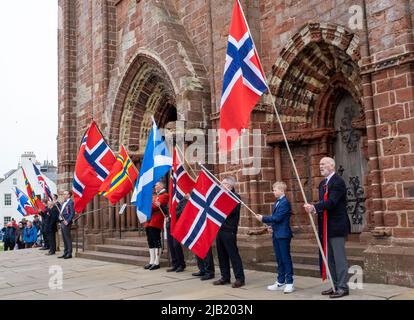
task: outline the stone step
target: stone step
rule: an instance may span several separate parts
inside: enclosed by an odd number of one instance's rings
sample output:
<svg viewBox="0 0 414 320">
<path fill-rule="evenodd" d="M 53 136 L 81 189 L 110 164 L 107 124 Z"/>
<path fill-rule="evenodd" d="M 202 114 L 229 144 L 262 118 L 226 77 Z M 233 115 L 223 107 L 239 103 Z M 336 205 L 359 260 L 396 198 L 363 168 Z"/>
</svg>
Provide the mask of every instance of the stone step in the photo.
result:
<svg viewBox="0 0 414 320">
<path fill-rule="evenodd" d="M 306 253 L 291 253 L 292 260 L 294 264 L 314 265 L 319 266 L 319 256 L 318 254 Z M 349 266 L 356 265 L 363 267 L 364 265 L 364 259 L 363 257 L 355 256 L 347 256 L 347 258 Z"/>
<path fill-rule="evenodd" d="M 129 237 L 127 238 L 120 238 L 122 239 L 116 238 L 108 238 L 104 239 L 104 244 L 107 245 L 129 246 L 136 247 L 148 247 L 147 239 L 144 237 Z M 164 242 L 165 246 L 166 244 L 166 239 Z"/>
<path fill-rule="evenodd" d="M 318 252 L 318 248 L 316 242 L 305 241 L 299 240 L 295 240 L 297 241 L 292 241 L 291 246 L 291 252 L 300 253 L 316 253 Z M 367 249 L 367 245 L 362 245 L 358 243 L 352 242 L 346 242 L 345 247 L 347 256 L 363 256 L 363 252 Z"/>
<path fill-rule="evenodd" d="M 319 277 L 320 277 L 320 275 L 319 266 L 314 265 L 304 264 L 295 263 L 293 266 L 294 271 L 294 275 L 302 276 Z M 254 269 L 258 271 L 260 271 L 276 273 L 276 269 L 275 262 L 264 262 L 262 263 L 258 263 L 256 264 Z"/>
<path fill-rule="evenodd" d="M 146 257 L 138 256 L 134 256 L 116 253 L 105 252 L 93 251 L 85 251 L 83 252 L 78 252 L 77 257 L 102 261 L 119 263 L 135 265 L 142 266 L 146 265 L 150 260 Z M 161 267 L 167 267 L 169 262 L 165 259 L 161 258 L 160 263 Z"/>
<path fill-rule="evenodd" d="M 102 245 L 95 245 L 95 250 L 101 252 L 117 253 L 127 255 L 136 256 L 149 257 L 149 253 L 148 246 L 144 247 L 139 246 L 139 247 L 132 246 L 116 245 L 109 245 L 106 244 Z M 165 248 L 162 257 L 163 257 L 167 259 L 167 251 Z"/>
</svg>

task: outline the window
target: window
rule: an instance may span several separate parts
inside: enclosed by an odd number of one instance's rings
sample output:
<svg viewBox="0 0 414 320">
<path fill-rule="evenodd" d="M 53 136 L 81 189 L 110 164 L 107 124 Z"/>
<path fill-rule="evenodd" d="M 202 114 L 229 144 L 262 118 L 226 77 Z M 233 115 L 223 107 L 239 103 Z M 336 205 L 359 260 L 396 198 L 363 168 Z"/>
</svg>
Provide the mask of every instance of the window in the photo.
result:
<svg viewBox="0 0 414 320">
<path fill-rule="evenodd" d="M 4 224 L 2 225 L 6 226 L 10 221 L 11 223 L 11 217 L 6 217 L 5 215 L 4 220 Z"/>
<path fill-rule="evenodd" d="M 11 204 L 11 194 L 4 194 L 4 205 L 7 206 L 11 206 L 12 202 Z"/>
<path fill-rule="evenodd" d="M 17 180 L 15 177 L 13 180 L 13 185 L 17 185 Z"/>
</svg>

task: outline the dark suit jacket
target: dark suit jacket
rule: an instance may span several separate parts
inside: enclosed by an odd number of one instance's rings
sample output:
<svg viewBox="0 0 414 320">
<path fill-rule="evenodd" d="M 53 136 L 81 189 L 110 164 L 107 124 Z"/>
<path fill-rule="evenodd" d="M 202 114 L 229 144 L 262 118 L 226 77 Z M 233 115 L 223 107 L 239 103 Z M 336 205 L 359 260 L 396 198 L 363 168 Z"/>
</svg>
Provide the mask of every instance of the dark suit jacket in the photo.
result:
<svg viewBox="0 0 414 320">
<path fill-rule="evenodd" d="M 346 237 L 350 232 L 350 224 L 347 212 L 346 184 L 342 178 L 335 173 L 328 182 L 328 201 L 324 202 L 324 179 L 319 186 L 319 202 L 315 206 L 318 213 L 318 218 L 319 234 L 322 238 L 323 222 L 323 211 L 327 209 L 327 234 L 329 238 L 336 237 Z"/>
<path fill-rule="evenodd" d="M 285 195 L 280 200 L 275 202 L 273 206 L 272 215 L 270 216 L 264 216 L 262 221 L 267 224 L 271 224 L 273 232 L 273 236 L 277 239 L 292 238 L 292 232 L 290 227 L 291 205 Z"/>
<path fill-rule="evenodd" d="M 46 229 L 46 233 L 50 233 L 57 232 L 57 225 L 59 213 L 58 208 L 55 206 L 53 206 L 51 210 L 50 208 L 48 212 L 49 213 L 48 224 L 47 222 Z"/>
<path fill-rule="evenodd" d="M 238 226 L 240 218 L 240 215 L 241 205 L 239 202 L 234 209 L 232 211 L 227 217 L 226 219 L 222 224 L 219 230 L 219 232 L 232 232 L 236 234 L 237 234 L 238 230 Z M 236 197 L 240 199 L 240 197 L 233 189 L 232 191 Z"/>
<path fill-rule="evenodd" d="M 73 199 L 70 199 L 69 200 L 62 212 L 64 218 L 67 222 L 69 226 L 70 225 L 75 215 Z M 62 206 L 63 208 L 63 203 Z"/>
</svg>

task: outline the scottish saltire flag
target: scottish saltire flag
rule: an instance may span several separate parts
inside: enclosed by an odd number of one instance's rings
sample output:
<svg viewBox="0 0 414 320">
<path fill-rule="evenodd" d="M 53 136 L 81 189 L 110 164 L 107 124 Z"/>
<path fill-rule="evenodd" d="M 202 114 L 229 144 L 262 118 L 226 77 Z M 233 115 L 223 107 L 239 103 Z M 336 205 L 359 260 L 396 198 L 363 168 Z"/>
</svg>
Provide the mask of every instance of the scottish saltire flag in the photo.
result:
<svg viewBox="0 0 414 320">
<path fill-rule="evenodd" d="M 241 133 L 242 129 L 248 128 L 250 120 L 250 115 L 252 111 L 262 95 L 266 92 L 267 86 L 262 68 L 260 64 L 259 58 L 243 12 L 239 2 L 236 0 L 234 5 L 230 27 L 227 50 L 222 89 L 222 94 L 220 108 L 220 125 L 219 140 L 220 151 L 226 151 L 231 150 Z"/>
<path fill-rule="evenodd" d="M 107 177 L 112 167 L 116 160 L 115 156 L 103 137 L 96 124 L 93 120 L 90 126 L 82 139 L 75 166 L 75 170 L 72 189 L 74 198 L 74 208 L 77 213 L 80 213 L 99 191 L 100 186 Z"/>
<path fill-rule="evenodd" d="M 26 188 L 28 197 L 31 204 L 35 209 L 40 209 L 38 210 L 43 211 L 45 210 L 45 206 L 44 205 L 34 192 L 28 179 L 25 171 L 22 166 L 22 170 L 24 178 Z"/>
<path fill-rule="evenodd" d="M 131 203 L 135 205 L 137 210 L 137 216 L 141 224 L 147 221 L 151 218 L 152 198 L 154 186 L 161 178 L 165 176 L 170 169 L 172 165 L 173 160 L 168 150 L 165 142 L 159 133 L 158 129 L 153 118 L 153 125 L 148 140 L 143 158 L 142 166 L 141 166 L 138 179 L 132 196 Z"/>
<path fill-rule="evenodd" d="M 48 199 L 48 200 L 53 201 L 52 194 L 52 193 L 43 176 L 40 171 L 35 164 L 32 163 L 34 170 L 38 180 L 38 182 L 42 188 L 44 192 L 44 193 Z"/>
<path fill-rule="evenodd" d="M 15 188 L 15 192 L 17 199 L 18 206 L 17 210 L 24 216 L 35 214 L 38 212 L 33 208 L 33 207 L 30 202 L 28 197 L 19 189 L 16 186 Z"/>
<path fill-rule="evenodd" d="M 174 230 L 176 222 L 176 208 L 179 202 L 183 199 L 186 194 L 191 192 L 195 185 L 195 182 L 191 176 L 187 172 L 183 164 L 178 157 L 177 148 L 174 148 L 172 173 L 170 181 L 170 188 L 169 197 L 170 195 L 169 204 L 169 213 L 171 218 L 170 227 L 171 232 Z"/>
<path fill-rule="evenodd" d="M 217 184 L 209 174 L 202 170 L 199 175 L 194 189 L 191 194 L 189 201 L 186 206 L 171 235 L 185 246 L 196 254 L 199 258 L 204 259 L 214 240 L 222 224 L 234 208 L 239 204 L 239 200 L 234 197 L 223 188 Z"/>
<path fill-rule="evenodd" d="M 120 151 L 112 168 L 109 174 L 102 184 L 99 189 L 101 195 L 105 196 L 112 204 L 116 203 L 130 192 L 134 186 L 138 175 L 138 171 L 128 155 L 123 145 L 121 145 Z"/>
</svg>

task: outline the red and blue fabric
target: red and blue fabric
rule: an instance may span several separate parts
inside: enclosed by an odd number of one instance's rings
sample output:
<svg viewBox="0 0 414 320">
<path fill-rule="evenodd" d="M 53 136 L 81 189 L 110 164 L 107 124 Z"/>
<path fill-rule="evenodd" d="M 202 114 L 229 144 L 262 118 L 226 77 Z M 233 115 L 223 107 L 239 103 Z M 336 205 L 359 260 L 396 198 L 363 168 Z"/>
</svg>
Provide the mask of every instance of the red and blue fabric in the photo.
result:
<svg viewBox="0 0 414 320">
<path fill-rule="evenodd" d="M 255 46 L 239 1 L 235 1 L 230 27 L 223 81 L 220 109 L 220 130 L 219 134 L 220 150 L 225 151 L 231 150 L 234 144 L 244 128 L 248 128 L 250 120 L 250 115 L 252 111 L 262 95 L 267 91 L 267 86 L 265 78 Z"/>
<path fill-rule="evenodd" d="M 114 164 L 116 159 L 114 154 L 104 139 L 95 122 L 93 121 L 83 137 L 76 161 L 73 183 L 74 208 L 77 213 L 82 212 L 87 205 L 99 191 L 101 185 L 108 175 Z"/>
<path fill-rule="evenodd" d="M 49 199 L 47 200 L 53 201 L 52 194 L 52 193 L 43 176 L 40 171 L 35 164 L 32 163 L 34 170 L 38 180 L 38 182 L 42 188 L 46 197 Z"/>
<path fill-rule="evenodd" d="M 192 192 L 189 200 L 180 218 L 176 224 L 174 231 L 172 232 L 172 236 L 197 255 L 201 259 L 205 258 L 222 224 L 230 213 L 237 205 L 239 201 L 229 194 L 225 189 L 220 186 L 203 170 L 200 173 L 195 186 Z"/>
</svg>

